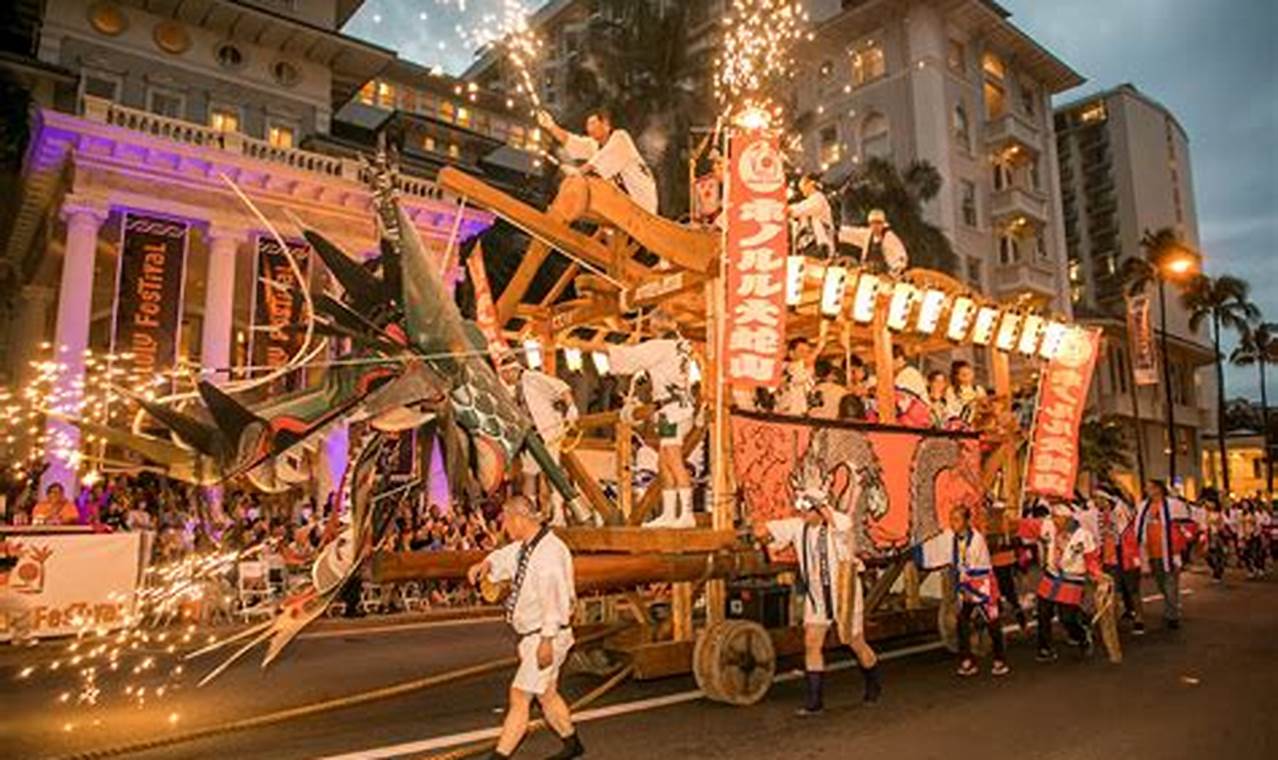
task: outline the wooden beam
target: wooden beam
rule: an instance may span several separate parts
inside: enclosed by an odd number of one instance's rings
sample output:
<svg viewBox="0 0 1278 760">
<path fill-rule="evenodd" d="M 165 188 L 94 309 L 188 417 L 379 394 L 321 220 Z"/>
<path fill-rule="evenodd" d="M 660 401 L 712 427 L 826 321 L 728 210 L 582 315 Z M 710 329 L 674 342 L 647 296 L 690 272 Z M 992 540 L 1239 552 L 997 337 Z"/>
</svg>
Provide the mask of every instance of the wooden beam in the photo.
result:
<svg viewBox="0 0 1278 760">
<path fill-rule="evenodd" d="M 549 256 L 551 249 L 543 241 L 533 238 L 525 251 L 524 255 L 511 279 L 498 298 L 496 305 L 498 324 L 503 325 L 513 316 L 541 266 Z"/>
<path fill-rule="evenodd" d="M 874 357 L 877 382 L 876 389 L 877 412 L 880 424 L 890 424 L 896 423 L 895 384 L 895 373 L 892 352 L 892 338 L 886 323 L 888 305 L 886 299 L 879 298 L 877 302 L 873 322 L 871 327 L 874 344 Z"/>
<path fill-rule="evenodd" d="M 599 552 L 637 554 L 675 554 L 702 553 L 732 550 L 737 544 L 736 532 L 732 530 L 619 527 L 594 528 L 590 527 L 570 527 L 555 531 L 573 552 Z"/>
<path fill-rule="evenodd" d="M 610 182 L 592 176 L 588 180 L 589 196 L 587 216 L 611 224 L 632 238 L 649 251 L 671 263 L 688 270 L 707 273 L 717 264 L 721 234 L 719 230 L 691 228 L 646 212 L 621 190 Z"/>
<path fill-rule="evenodd" d="M 540 303 L 541 307 L 551 307 L 563 294 L 568 286 L 581 271 L 580 265 L 576 262 L 572 262 L 563 273 Z"/>
<path fill-rule="evenodd" d="M 624 524 L 624 518 L 614 505 L 603 492 L 597 481 L 594 479 L 576 454 L 571 451 L 566 451 L 561 454 L 561 462 L 566 472 L 573 480 L 582 494 L 593 509 L 601 515 L 605 523 L 611 525 Z"/>
<path fill-rule="evenodd" d="M 882 570 L 874 584 L 865 596 L 864 611 L 867 615 L 875 611 L 887 596 L 897 579 L 901 574 L 906 564 L 912 562 L 908 556 L 896 560 Z"/>
</svg>

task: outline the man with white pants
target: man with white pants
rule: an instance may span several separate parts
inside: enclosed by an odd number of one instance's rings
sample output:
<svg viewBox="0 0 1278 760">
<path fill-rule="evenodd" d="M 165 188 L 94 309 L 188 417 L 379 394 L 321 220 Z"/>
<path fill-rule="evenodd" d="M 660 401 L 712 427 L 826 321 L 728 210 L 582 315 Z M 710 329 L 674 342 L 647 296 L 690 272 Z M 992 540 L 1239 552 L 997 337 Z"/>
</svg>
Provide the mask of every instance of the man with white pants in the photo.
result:
<svg viewBox="0 0 1278 760">
<path fill-rule="evenodd" d="M 517 650 L 520 662 L 509 692 L 510 703 L 498 742 L 489 757 L 504 760 L 511 757 L 526 733 L 532 699 L 539 701 L 545 720 L 560 738 L 564 746 L 549 760 L 569 760 L 583 755 L 585 751 L 573 725 L 569 707 L 557 690 L 559 671 L 574 643 L 571 620 L 575 597 L 574 571 L 571 554 L 566 546 L 543 521 L 530 499 L 516 495 L 503 505 L 503 526 L 512 543 L 490 553 L 484 560 L 468 568 L 468 580 L 476 585 L 483 576 L 495 583 L 510 581 L 511 587 L 505 603 L 506 619 L 518 638 Z"/>
</svg>

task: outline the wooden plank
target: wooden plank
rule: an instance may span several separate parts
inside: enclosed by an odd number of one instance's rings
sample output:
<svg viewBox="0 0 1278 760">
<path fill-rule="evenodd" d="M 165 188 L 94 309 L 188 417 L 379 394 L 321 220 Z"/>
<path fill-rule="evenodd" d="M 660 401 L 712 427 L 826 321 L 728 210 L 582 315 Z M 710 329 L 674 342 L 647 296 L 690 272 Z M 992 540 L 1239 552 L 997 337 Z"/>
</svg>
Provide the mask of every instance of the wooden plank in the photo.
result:
<svg viewBox="0 0 1278 760">
<path fill-rule="evenodd" d="M 693 619 L 693 584 L 688 582 L 679 582 L 672 584 L 671 597 L 671 619 L 673 628 L 672 635 L 674 640 L 690 642 L 694 640 L 695 634 Z"/>
<path fill-rule="evenodd" d="M 581 271 L 580 265 L 573 261 L 563 273 L 540 303 L 541 307 L 550 307 L 561 297 L 568 286 Z"/>
<path fill-rule="evenodd" d="M 573 451 L 566 451 L 561 453 L 561 463 L 591 507 L 602 516 L 606 524 L 615 525 L 623 523 L 624 519 L 613 503 L 607 498 L 599 484 L 586 469 L 578 456 Z"/>
<path fill-rule="evenodd" d="M 552 249 L 541 240 L 534 238 L 529 244 L 514 274 L 498 298 L 496 304 L 498 324 L 503 326 L 511 318 L 537 274 L 540 268 L 549 256 Z"/>
<path fill-rule="evenodd" d="M 904 569 L 906 564 L 912 563 L 912 558 L 907 557 L 896 560 L 883 570 L 865 596 L 864 608 L 867 615 L 875 611 L 887 596 L 895 582 Z"/>
<path fill-rule="evenodd" d="M 589 192 L 587 217 L 603 221 L 615 226 L 651 252 L 680 267 L 698 272 L 707 273 L 717 264 L 721 233 L 715 229 L 691 228 L 646 212 L 611 182 L 592 177 L 587 179 Z"/>
<path fill-rule="evenodd" d="M 630 657 L 634 670 L 634 678 L 641 680 L 652 680 L 691 673 L 693 649 L 696 644 L 692 641 L 666 641 L 643 644 L 622 650 Z"/>
<path fill-rule="evenodd" d="M 437 183 L 445 189 L 467 198 L 473 203 L 488 209 L 501 216 L 515 226 L 556 249 L 567 251 L 600 267 L 607 267 L 611 259 L 607 248 L 601 243 L 582 233 L 572 229 L 570 225 L 516 199 L 453 167 L 444 167 L 438 172 Z"/>
<path fill-rule="evenodd" d="M 651 528 L 621 526 L 604 528 L 582 527 L 560 528 L 557 533 L 573 552 L 607 552 L 633 554 L 646 554 L 650 553 L 673 554 L 701 553 L 732 549 L 737 543 L 737 536 L 734 530 Z"/>
</svg>

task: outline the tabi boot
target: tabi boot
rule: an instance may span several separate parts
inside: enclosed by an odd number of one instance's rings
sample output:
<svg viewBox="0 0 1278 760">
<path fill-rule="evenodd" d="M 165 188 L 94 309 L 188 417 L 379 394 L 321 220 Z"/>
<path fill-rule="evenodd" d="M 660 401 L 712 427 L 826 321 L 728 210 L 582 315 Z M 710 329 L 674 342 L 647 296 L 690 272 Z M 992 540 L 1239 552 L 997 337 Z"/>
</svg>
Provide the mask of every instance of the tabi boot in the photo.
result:
<svg viewBox="0 0 1278 760">
<path fill-rule="evenodd" d="M 580 740 L 579 735 L 575 732 L 565 737 L 560 737 L 563 746 L 559 751 L 554 754 L 547 757 L 546 760 L 571 760 L 582 756 L 586 753 L 584 747 Z"/>
<path fill-rule="evenodd" d="M 805 671 L 806 683 L 806 698 L 805 705 L 796 711 L 796 715 L 803 717 L 819 715 L 824 712 L 823 697 L 823 691 L 824 671 Z"/>
<path fill-rule="evenodd" d="M 642 524 L 644 528 L 670 528 L 677 519 L 678 492 L 671 489 L 662 489 L 661 494 L 662 509 L 659 516 Z"/>
<path fill-rule="evenodd" d="M 882 686 L 879 673 L 879 664 L 876 662 L 873 666 L 866 668 L 862 666 L 858 666 L 863 676 L 865 684 L 864 689 L 863 702 L 869 704 L 876 703 L 881 695 L 882 691 Z"/>
<path fill-rule="evenodd" d="M 669 527 L 684 529 L 694 528 L 697 526 L 693 510 L 692 488 L 677 489 L 680 505 L 677 517 L 666 526 Z"/>
</svg>

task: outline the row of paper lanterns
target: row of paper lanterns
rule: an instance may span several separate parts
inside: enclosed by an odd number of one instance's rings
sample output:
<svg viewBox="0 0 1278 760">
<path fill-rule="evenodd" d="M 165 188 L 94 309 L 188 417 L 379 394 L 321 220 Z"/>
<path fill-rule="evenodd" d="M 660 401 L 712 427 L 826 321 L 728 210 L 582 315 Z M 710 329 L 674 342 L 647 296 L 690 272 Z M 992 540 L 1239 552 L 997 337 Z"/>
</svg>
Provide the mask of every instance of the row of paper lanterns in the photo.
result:
<svg viewBox="0 0 1278 760">
<path fill-rule="evenodd" d="M 849 289 L 852 294 L 850 316 L 855 323 L 868 324 L 874 320 L 879 294 L 885 292 L 891 294 L 885 322 L 888 328 L 896 332 L 912 331 L 929 337 L 940 331 L 952 342 L 989 346 L 1005 352 L 1015 351 L 1027 357 L 1039 356 L 1049 360 L 1054 358 L 1073 328 L 1066 323 L 1036 314 L 1001 308 L 966 295 L 953 295 L 941 289 L 918 286 L 867 272 L 857 274 L 842 266 L 828 265 L 821 275 L 820 314 L 831 319 L 845 313 L 845 302 Z M 786 303 L 795 308 L 801 300 L 805 275 L 811 266 L 804 256 L 791 256 L 787 258 Z"/>
</svg>

